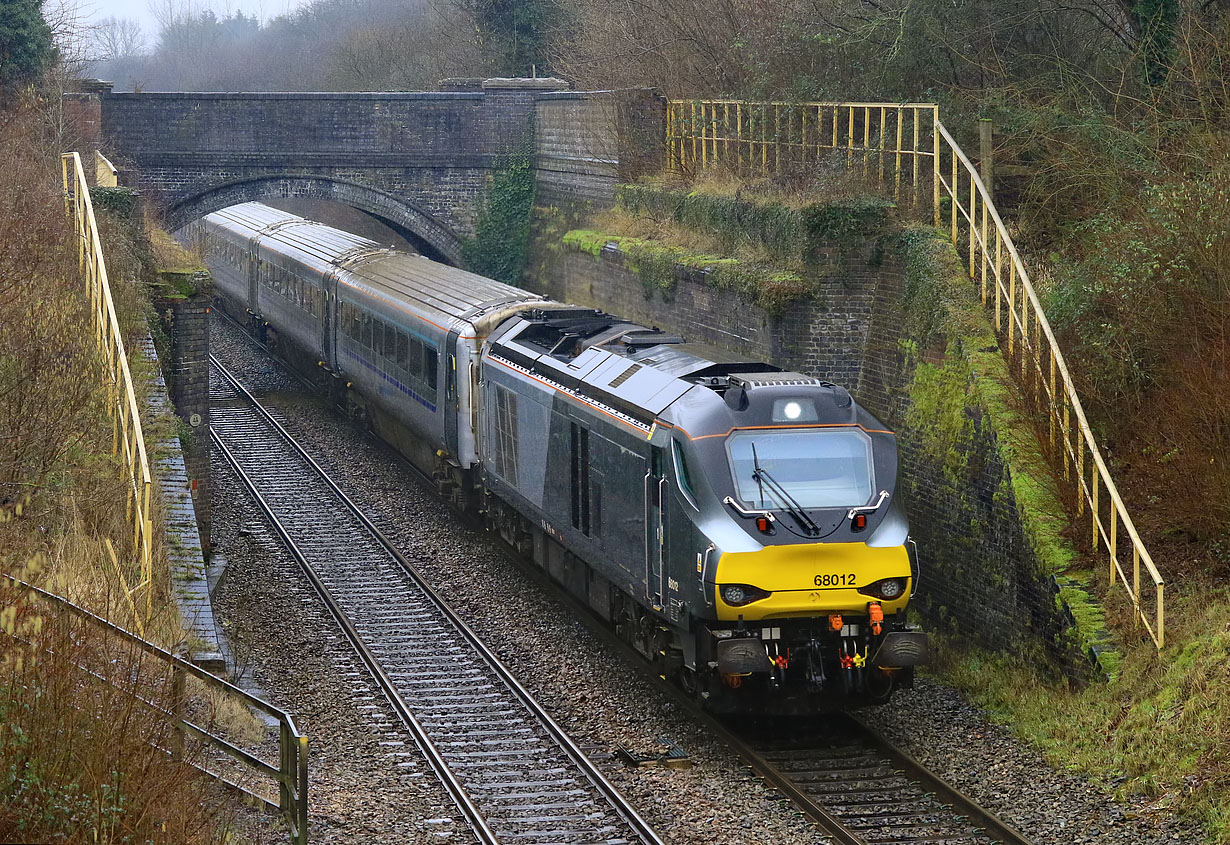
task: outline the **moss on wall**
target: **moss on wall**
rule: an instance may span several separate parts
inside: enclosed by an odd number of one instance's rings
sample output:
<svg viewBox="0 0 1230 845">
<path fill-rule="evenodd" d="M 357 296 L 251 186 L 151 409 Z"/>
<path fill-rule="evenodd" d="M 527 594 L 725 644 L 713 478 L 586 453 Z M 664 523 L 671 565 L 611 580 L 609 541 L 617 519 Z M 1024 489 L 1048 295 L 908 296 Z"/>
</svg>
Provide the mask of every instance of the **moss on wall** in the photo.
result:
<svg viewBox="0 0 1230 845">
<path fill-rule="evenodd" d="M 797 273 L 751 265 L 733 258 L 698 252 L 658 241 L 622 236 L 584 229 L 567 232 L 562 241 L 566 248 L 599 257 L 605 249 L 620 255 L 625 267 L 641 279 L 647 298 L 657 290 L 669 301 L 678 283 L 681 274 L 689 274 L 704 284 L 715 288 L 735 291 L 771 316 L 780 316 L 791 303 L 812 296 L 813 288 Z"/>
<path fill-rule="evenodd" d="M 159 289 L 154 293 L 157 297 L 171 299 L 187 298 L 202 293 L 207 293 L 211 280 L 208 270 L 199 257 L 188 251 L 163 230 L 152 228 L 147 231 L 151 248 L 150 261 L 154 284 Z"/>
<path fill-rule="evenodd" d="M 994 449 L 1005 470 L 994 496 L 996 502 L 1013 506 L 1037 567 L 1038 581 L 1055 580 L 1057 612 L 1069 619 L 1068 631 L 1056 634 L 1055 648 L 1071 647 L 1095 656 L 1103 672 L 1115 676 L 1121 662 L 1107 629 L 1105 613 L 1091 591 L 1091 576 L 1064 533 L 1072 521 L 1061 501 L 1029 418 L 1016 407 L 1017 391 L 985 310 L 946 239 L 932 229 L 917 228 L 902 234 L 907 270 L 905 312 L 913 345 L 912 376 L 905 391 L 910 400 L 905 426 L 914 433 L 925 460 L 930 461 L 957 490 L 981 472 L 976 451 L 966 447 L 976 439 L 978 426 L 988 426 Z M 987 530 L 986 525 L 970 525 L 971 534 Z"/>
</svg>

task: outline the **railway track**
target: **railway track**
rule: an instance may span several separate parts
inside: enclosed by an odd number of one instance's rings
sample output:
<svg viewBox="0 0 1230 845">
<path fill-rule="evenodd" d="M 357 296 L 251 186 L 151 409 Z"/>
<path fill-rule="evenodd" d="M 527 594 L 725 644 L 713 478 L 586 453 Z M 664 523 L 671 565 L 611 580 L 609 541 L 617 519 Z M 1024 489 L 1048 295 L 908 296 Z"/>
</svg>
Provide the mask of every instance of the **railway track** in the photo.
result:
<svg viewBox="0 0 1230 845">
<path fill-rule="evenodd" d="M 1033 845 L 1025 837 L 927 769 L 852 716 L 839 714 L 812 722 L 802 729 L 780 722 L 741 725 L 737 733 L 720 724 L 714 728 L 760 776 L 790 797 L 802 811 L 827 829 L 842 828 L 844 832 L 833 834 L 841 845 Z"/>
<path fill-rule="evenodd" d="M 416 573 L 414 569 L 280 425 L 215 358 L 211 358 L 211 436 L 291 552 L 405 726 L 409 729 L 480 842 L 569 843 L 662 843 L 658 836 L 493 654 Z"/>
</svg>

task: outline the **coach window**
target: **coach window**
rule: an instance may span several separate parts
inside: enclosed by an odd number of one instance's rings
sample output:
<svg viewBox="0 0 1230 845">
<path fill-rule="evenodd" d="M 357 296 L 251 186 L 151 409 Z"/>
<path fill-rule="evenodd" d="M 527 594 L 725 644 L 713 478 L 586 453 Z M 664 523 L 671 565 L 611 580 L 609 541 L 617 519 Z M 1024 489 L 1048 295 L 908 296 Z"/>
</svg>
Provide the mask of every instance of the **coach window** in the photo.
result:
<svg viewBox="0 0 1230 845">
<path fill-rule="evenodd" d="M 436 349 L 428 347 L 425 351 L 425 372 L 427 384 L 432 391 L 438 390 L 438 353 Z"/>
<path fill-rule="evenodd" d="M 409 338 L 408 359 L 406 367 L 408 374 L 416 379 L 423 380 L 423 367 L 424 353 L 423 344 L 417 338 Z"/>
<path fill-rule="evenodd" d="M 372 318 L 370 314 L 364 313 L 361 316 L 361 343 L 364 348 L 370 350 L 372 347 L 372 339 L 373 333 Z"/>
<path fill-rule="evenodd" d="M 397 331 L 397 338 L 396 361 L 400 369 L 407 370 L 408 356 L 408 339 L 406 334 L 401 331 Z"/>
</svg>

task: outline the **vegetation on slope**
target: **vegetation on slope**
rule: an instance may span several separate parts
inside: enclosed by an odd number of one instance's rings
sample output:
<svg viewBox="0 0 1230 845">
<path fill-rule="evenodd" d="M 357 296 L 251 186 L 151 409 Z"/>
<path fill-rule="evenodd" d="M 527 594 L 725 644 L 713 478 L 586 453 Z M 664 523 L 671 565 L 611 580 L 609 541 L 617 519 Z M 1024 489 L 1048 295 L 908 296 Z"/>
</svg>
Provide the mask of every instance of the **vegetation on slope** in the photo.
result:
<svg viewBox="0 0 1230 845">
<path fill-rule="evenodd" d="M 155 716 L 133 693 L 169 710 L 173 693 L 168 677 L 125 643 L 76 622 L 15 584 L 8 576 L 39 585 L 132 629 L 134 620 L 112 573 L 111 553 L 124 567 L 131 566 L 132 530 L 124 509 L 129 484 L 114 454 L 107 391 L 78 268 L 77 245 L 65 220 L 60 181 L 59 143 L 46 116 L 57 103 L 28 90 L 14 95 L 0 113 L 0 151 L 8 177 L 0 198 L 0 481 L 0 842 L 223 842 L 233 812 L 192 769 L 167 755 L 178 741 L 167 720 Z M 144 331 L 146 306 L 122 251 L 112 255 L 116 297 L 130 350 Z M 162 554 L 148 635 L 172 646 L 184 635 L 168 599 Z M 138 382 L 149 371 L 133 356 Z"/>
</svg>

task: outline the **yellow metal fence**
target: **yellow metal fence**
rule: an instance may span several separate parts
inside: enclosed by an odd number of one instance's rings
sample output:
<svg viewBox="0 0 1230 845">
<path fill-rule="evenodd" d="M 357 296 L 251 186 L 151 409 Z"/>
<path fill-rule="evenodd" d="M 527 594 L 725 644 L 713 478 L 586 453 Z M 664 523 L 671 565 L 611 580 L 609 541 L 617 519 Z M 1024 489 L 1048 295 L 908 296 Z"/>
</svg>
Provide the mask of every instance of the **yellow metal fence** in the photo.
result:
<svg viewBox="0 0 1230 845">
<path fill-rule="evenodd" d="M 153 530 L 151 518 L 151 476 L 137 400 L 132 381 L 123 338 L 113 301 L 97 224 L 81 159 L 77 152 L 62 155 L 62 173 L 66 212 L 74 228 L 78 242 L 79 264 L 89 298 L 97 347 L 104 363 L 109 413 L 113 421 L 113 451 L 120 459 L 129 480 L 125 510 L 132 524 L 132 542 L 138 571 L 134 575 L 121 562 L 114 549 L 108 548 L 113 566 L 122 584 L 139 631 L 144 635 L 144 625 L 149 616 L 152 586 L 152 560 Z M 144 608 L 138 609 L 138 595 L 144 589 Z"/>
<path fill-rule="evenodd" d="M 1109 472 L 1078 397 L 1071 375 L 1016 247 L 976 169 L 941 120 L 936 104 L 844 103 L 783 103 L 718 100 L 675 100 L 668 104 L 667 135 L 668 169 L 686 177 L 717 168 L 740 174 L 779 173 L 838 161 L 892 186 L 894 196 L 920 213 L 929 207 L 931 220 L 947 232 L 989 308 L 1020 387 L 1045 417 L 1042 427 L 1057 467 L 1075 502 L 1079 520 L 1088 519 L 1090 547 L 1095 556 L 1104 554 L 1110 582 L 1124 587 L 1136 615 L 1159 650 L 1165 646 L 1164 581 L 1146 549 Z"/>
</svg>

